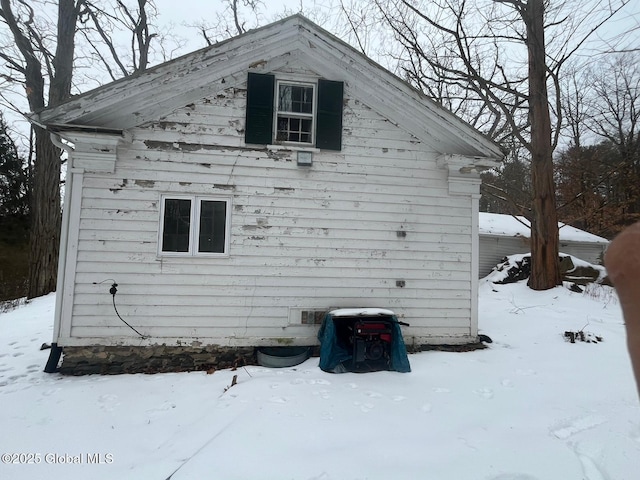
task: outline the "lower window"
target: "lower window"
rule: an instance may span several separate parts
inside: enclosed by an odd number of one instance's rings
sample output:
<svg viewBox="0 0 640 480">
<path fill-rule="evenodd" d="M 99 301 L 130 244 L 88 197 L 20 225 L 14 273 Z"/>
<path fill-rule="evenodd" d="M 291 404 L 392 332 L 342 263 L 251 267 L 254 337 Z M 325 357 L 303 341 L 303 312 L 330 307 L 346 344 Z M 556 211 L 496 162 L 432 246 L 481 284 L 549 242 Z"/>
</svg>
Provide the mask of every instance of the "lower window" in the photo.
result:
<svg viewBox="0 0 640 480">
<path fill-rule="evenodd" d="M 160 243 L 160 253 L 164 255 L 228 255 L 230 208 L 230 200 L 217 198 L 193 196 L 163 196 L 161 208 Z"/>
</svg>

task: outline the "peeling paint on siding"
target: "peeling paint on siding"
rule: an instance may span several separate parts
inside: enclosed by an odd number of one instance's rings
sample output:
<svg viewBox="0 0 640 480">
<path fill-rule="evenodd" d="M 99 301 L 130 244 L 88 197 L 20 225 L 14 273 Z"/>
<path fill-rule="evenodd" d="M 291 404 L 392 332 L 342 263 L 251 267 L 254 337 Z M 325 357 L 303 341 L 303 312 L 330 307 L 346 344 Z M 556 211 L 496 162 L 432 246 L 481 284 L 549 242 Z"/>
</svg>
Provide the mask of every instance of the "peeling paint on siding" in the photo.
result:
<svg viewBox="0 0 640 480">
<path fill-rule="evenodd" d="M 190 126 L 188 123 L 184 122 L 162 121 L 161 121 L 156 124 L 160 129 L 164 130 L 171 129 L 176 129 L 173 127 L 184 127 L 186 128 Z"/>
<path fill-rule="evenodd" d="M 232 120 L 228 122 L 229 126 L 234 129 L 237 133 L 241 135 L 244 134 L 244 129 L 240 120 L 236 119 L 237 120 Z"/>
<path fill-rule="evenodd" d="M 243 147 L 211 144 L 199 143 L 177 142 L 172 142 L 153 140 L 146 140 L 142 143 L 150 150 L 171 151 L 194 152 L 202 150 L 209 151 L 232 151 L 255 152 L 256 148 L 250 147 Z M 286 154 L 291 154 L 288 150 Z M 200 164 L 203 165 L 211 165 L 209 164 Z M 265 151 L 269 151 L 265 147 Z"/>
<path fill-rule="evenodd" d="M 155 185 L 155 181 L 151 180 L 136 180 L 134 181 L 135 185 L 145 188 L 153 188 Z"/>
<path fill-rule="evenodd" d="M 292 156 L 293 152 L 289 150 L 267 150 L 267 156 L 272 159 L 276 161 L 284 160 L 288 161 L 292 161 Z"/>
<path fill-rule="evenodd" d="M 252 69 L 262 67 L 267 64 L 267 61 L 263 59 L 252 63 L 249 65 L 249 69 Z"/>
</svg>

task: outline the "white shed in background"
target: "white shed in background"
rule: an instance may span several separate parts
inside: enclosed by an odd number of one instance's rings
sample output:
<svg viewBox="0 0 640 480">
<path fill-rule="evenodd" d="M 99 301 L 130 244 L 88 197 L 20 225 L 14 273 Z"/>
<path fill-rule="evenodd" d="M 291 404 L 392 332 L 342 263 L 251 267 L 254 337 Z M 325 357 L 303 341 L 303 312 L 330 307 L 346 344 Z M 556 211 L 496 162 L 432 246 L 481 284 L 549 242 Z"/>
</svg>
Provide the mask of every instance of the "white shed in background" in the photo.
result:
<svg viewBox="0 0 640 480">
<path fill-rule="evenodd" d="M 530 252 L 530 224 L 526 217 L 480 212 L 479 217 L 479 274 L 481 278 L 489 274 L 493 268 L 507 255 Z M 604 252 L 609 244 L 609 240 L 560 222 L 559 227 L 560 252 L 574 256 L 594 264 L 601 264 Z"/>
</svg>

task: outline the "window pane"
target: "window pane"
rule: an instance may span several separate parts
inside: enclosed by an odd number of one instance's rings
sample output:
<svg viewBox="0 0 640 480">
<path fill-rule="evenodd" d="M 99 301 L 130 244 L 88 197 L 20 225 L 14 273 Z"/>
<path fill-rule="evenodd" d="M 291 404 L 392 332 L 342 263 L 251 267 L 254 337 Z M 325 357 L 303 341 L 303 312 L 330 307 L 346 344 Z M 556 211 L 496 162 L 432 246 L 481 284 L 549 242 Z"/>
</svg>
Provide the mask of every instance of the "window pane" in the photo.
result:
<svg viewBox="0 0 640 480">
<path fill-rule="evenodd" d="M 162 251 L 169 252 L 189 252 L 189 247 L 190 221 L 191 200 L 185 199 L 165 199 L 164 212 Z"/>
<path fill-rule="evenodd" d="M 225 243 L 226 213 L 226 202 L 222 201 L 201 201 L 200 206 L 200 216 L 198 250 L 201 253 L 224 253 Z"/>
<path fill-rule="evenodd" d="M 277 126 L 276 141 L 288 141 L 288 119 L 285 117 L 278 116 L 277 121 Z"/>
<path fill-rule="evenodd" d="M 277 121 L 277 132 L 276 139 L 280 141 L 302 142 L 311 143 L 312 121 L 311 119 L 290 117 L 279 115 Z"/>
<path fill-rule="evenodd" d="M 292 101 L 291 97 L 292 93 L 292 86 L 286 85 L 280 85 L 279 87 L 278 106 L 278 110 L 290 112 L 292 107 L 291 108 Z"/>
<path fill-rule="evenodd" d="M 313 87 L 309 86 L 279 84 L 278 105 L 278 111 L 297 113 L 304 113 L 311 114 L 312 112 L 313 100 Z"/>
</svg>

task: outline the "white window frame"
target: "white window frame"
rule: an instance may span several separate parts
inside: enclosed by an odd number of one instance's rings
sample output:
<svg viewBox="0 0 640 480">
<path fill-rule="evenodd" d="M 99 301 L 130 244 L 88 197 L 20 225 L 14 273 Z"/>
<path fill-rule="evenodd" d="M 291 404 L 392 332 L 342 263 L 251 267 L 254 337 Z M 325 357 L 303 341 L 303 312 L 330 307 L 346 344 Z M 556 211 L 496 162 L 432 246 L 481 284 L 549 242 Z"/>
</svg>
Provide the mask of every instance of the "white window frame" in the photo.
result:
<svg viewBox="0 0 640 480">
<path fill-rule="evenodd" d="M 227 197 L 192 195 L 181 195 L 165 194 L 161 196 L 160 205 L 160 215 L 158 239 L 158 255 L 164 257 L 229 257 L 231 218 L 231 198 Z M 188 251 L 184 252 L 163 251 L 164 219 L 166 200 L 191 200 L 190 217 L 189 246 Z M 225 202 L 225 225 L 224 252 L 197 252 L 200 224 L 200 219 L 201 205 L 203 201 Z"/>
<path fill-rule="evenodd" d="M 305 146 L 311 147 L 315 146 L 315 137 L 317 121 L 316 111 L 317 109 L 317 95 L 318 90 L 316 82 L 302 81 L 290 79 L 276 79 L 274 101 L 273 140 L 274 144 L 283 144 Z M 280 85 L 287 85 L 305 87 L 312 87 L 312 110 L 311 114 L 307 114 L 283 111 L 279 110 Z M 311 119 L 311 137 L 309 142 L 298 142 L 286 140 L 278 140 L 278 118 L 279 114 L 292 118 Z"/>
</svg>

